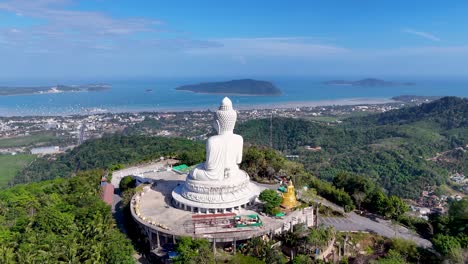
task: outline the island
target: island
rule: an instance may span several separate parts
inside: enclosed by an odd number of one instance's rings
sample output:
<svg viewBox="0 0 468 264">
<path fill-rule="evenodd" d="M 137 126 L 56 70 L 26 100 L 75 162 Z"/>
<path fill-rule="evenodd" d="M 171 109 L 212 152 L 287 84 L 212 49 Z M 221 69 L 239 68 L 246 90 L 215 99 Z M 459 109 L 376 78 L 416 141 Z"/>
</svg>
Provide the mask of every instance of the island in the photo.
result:
<svg viewBox="0 0 468 264">
<path fill-rule="evenodd" d="M 402 86 L 413 85 L 416 83 L 408 82 L 396 82 L 388 81 L 372 78 L 367 78 L 360 80 L 356 81 L 336 80 L 335 80 L 324 82 L 327 85 L 341 85 L 360 86 Z"/>
<path fill-rule="evenodd" d="M 16 87 L 8 86 L 0 87 L 0 96 L 24 95 L 33 94 L 49 94 L 53 93 L 76 92 L 96 92 L 111 89 L 111 85 L 107 84 L 97 84 L 75 85 L 59 85 L 53 86 L 44 86 L 20 87 Z"/>
<path fill-rule="evenodd" d="M 221 94 L 228 95 L 240 95 L 263 96 L 276 96 L 281 95 L 281 90 L 274 85 L 270 82 L 266 81 L 262 81 L 250 79 L 241 79 L 239 80 L 234 80 L 223 82 L 210 82 L 188 85 L 184 85 L 176 88 L 176 90 L 183 91 L 190 91 L 196 93 Z"/>
</svg>

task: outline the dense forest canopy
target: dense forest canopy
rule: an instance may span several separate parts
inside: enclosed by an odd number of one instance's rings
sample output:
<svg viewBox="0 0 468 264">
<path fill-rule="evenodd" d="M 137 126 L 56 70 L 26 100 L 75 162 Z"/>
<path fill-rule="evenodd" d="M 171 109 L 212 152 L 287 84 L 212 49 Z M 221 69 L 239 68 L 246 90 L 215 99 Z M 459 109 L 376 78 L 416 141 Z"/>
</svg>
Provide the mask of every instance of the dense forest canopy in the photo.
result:
<svg viewBox="0 0 468 264">
<path fill-rule="evenodd" d="M 272 123 L 273 127 L 272 134 L 273 147 L 287 154 L 298 154 L 306 169 L 321 178 L 331 180 L 339 171 L 348 171 L 368 176 L 392 195 L 409 198 L 416 198 L 424 188 L 428 186 L 438 185 L 445 182 L 449 173 L 458 172 L 468 173 L 468 167 L 466 161 L 466 150 L 459 153 L 448 153 L 453 156 L 450 163 L 436 162 L 428 159 L 442 152 L 449 151 L 468 144 L 468 100 L 454 97 L 446 97 L 439 100 L 419 106 L 390 111 L 385 113 L 347 119 L 340 125 L 331 125 L 298 119 L 288 118 L 273 118 Z M 247 142 L 263 145 L 269 145 L 269 139 L 270 120 L 251 120 L 239 125 L 236 132 L 243 135 Z M 312 151 L 309 147 L 322 147 L 319 151 Z"/>
<path fill-rule="evenodd" d="M 138 136 L 108 135 L 100 139 L 94 139 L 87 141 L 73 150 L 55 158 L 51 157 L 38 158 L 29 166 L 22 171 L 13 179 L 13 183 L 24 183 L 70 176 L 79 171 L 99 168 L 106 169 L 119 164 L 123 164 L 128 165 L 158 159 L 162 156 L 165 157 L 176 157 L 180 159 L 182 163 L 193 164 L 198 163 L 204 160 L 204 145 L 200 142 L 177 138 Z"/>
<path fill-rule="evenodd" d="M 350 120 L 354 123 L 364 123 L 372 125 L 379 124 L 377 125 L 396 124 L 408 124 L 422 121 L 437 124 L 443 129 L 464 128 L 468 127 L 468 98 L 448 97 L 444 97 L 429 103 L 423 104 L 417 107 L 405 108 L 376 115 L 366 117 L 354 118 Z"/>
<path fill-rule="evenodd" d="M 77 176 L 67 179 L 59 179 L 24 185 L 19 185 L 0 192 L 0 263 L 135 263 L 132 256 L 133 249 L 129 240 L 117 229 L 109 206 L 102 202 L 99 196 L 102 171 L 97 170 L 78 174 Z"/>
</svg>

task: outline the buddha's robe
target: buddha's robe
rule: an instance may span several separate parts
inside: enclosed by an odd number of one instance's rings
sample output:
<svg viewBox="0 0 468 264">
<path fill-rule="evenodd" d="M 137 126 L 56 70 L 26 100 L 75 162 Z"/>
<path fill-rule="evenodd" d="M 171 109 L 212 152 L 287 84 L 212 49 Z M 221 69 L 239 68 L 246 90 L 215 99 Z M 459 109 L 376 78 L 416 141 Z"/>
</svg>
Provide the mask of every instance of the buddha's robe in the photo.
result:
<svg viewBox="0 0 468 264">
<path fill-rule="evenodd" d="M 236 177 L 239 173 L 239 169 L 238 165 L 242 160 L 243 140 L 242 136 L 231 133 L 225 133 L 227 134 L 216 135 L 209 138 L 206 145 L 206 161 L 195 168 L 190 174 L 193 179 L 211 181 L 227 179 L 231 177 Z"/>
</svg>

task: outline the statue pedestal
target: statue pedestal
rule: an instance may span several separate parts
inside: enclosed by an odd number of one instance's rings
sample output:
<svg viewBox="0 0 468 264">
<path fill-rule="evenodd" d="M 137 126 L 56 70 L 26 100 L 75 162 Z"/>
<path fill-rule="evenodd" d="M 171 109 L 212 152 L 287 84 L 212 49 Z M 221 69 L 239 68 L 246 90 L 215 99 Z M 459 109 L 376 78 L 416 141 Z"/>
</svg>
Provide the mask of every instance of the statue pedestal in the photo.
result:
<svg viewBox="0 0 468 264">
<path fill-rule="evenodd" d="M 231 212 L 234 210 L 254 202 L 260 191 L 258 187 L 250 181 L 249 176 L 244 171 L 240 170 L 238 177 L 225 179 L 221 181 L 201 181 L 188 178 L 184 184 L 178 186 L 173 190 L 172 195 L 176 206 L 182 209 L 195 212 L 210 213 L 220 213 Z"/>
</svg>

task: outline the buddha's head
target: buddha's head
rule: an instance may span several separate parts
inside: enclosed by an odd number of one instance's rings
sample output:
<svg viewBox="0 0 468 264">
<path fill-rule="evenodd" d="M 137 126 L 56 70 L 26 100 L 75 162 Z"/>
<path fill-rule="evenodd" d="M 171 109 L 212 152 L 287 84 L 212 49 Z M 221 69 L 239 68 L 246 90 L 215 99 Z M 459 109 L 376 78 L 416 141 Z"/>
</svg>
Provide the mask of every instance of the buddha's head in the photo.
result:
<svg viewBox="0 0 468 264">
<path fill-rule="evenodd" d="M 216 112 L 215 119 L 215 129 L 217 130 L 218 134 L 223 134 L 227 132 L 233 132 L 237 118 L 237 112 L 233 109 L 231 100 L 229 98 L 225 97 L 222 101 L 220 106 L 219 108 Z"/>
</svg>

